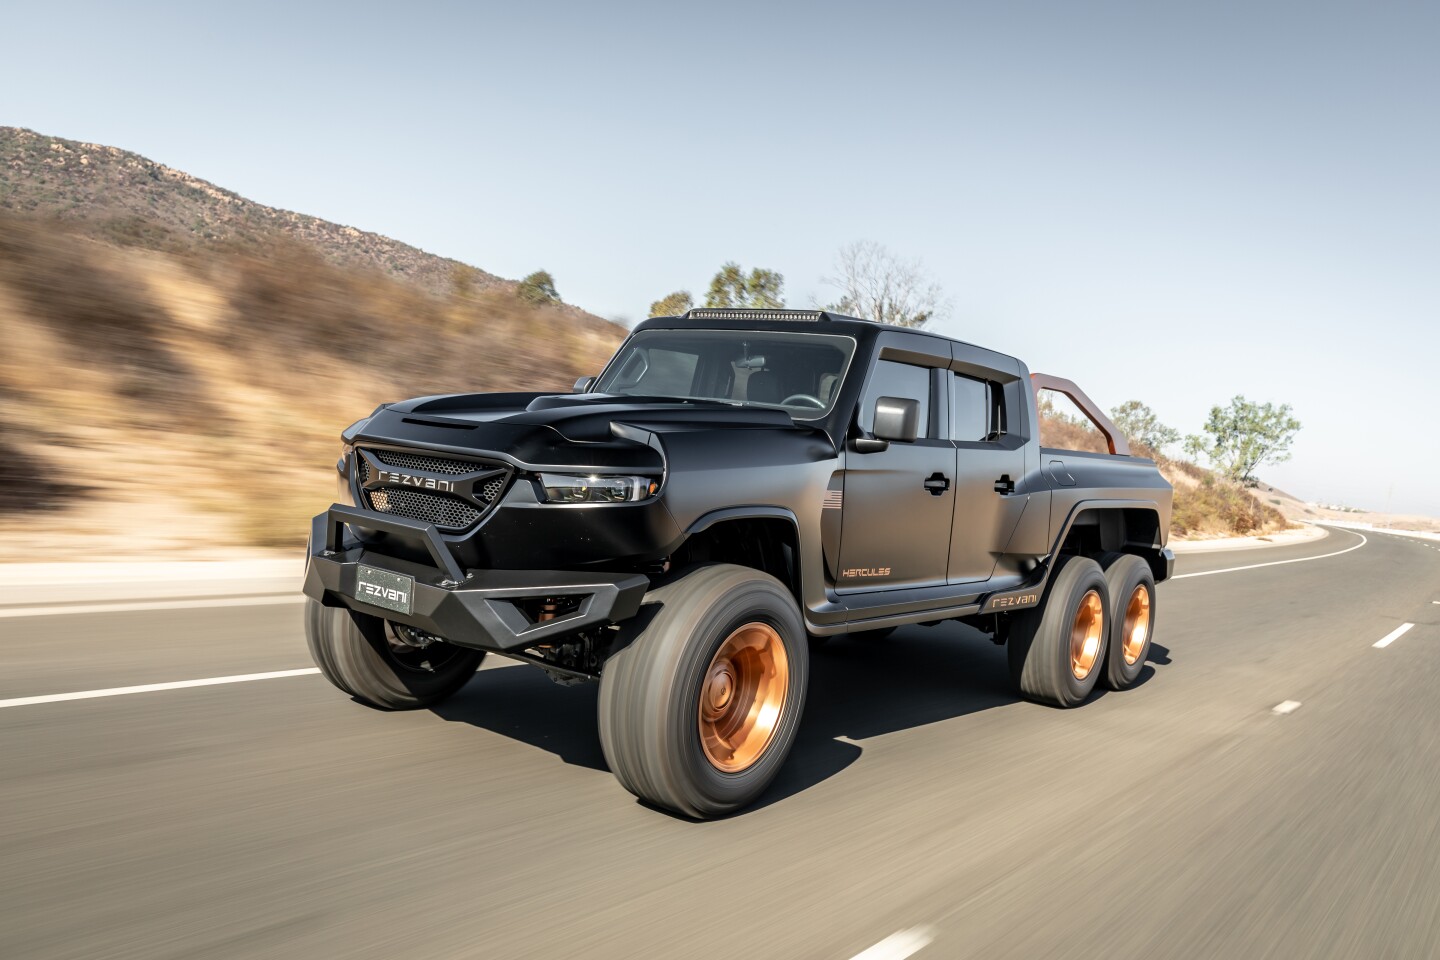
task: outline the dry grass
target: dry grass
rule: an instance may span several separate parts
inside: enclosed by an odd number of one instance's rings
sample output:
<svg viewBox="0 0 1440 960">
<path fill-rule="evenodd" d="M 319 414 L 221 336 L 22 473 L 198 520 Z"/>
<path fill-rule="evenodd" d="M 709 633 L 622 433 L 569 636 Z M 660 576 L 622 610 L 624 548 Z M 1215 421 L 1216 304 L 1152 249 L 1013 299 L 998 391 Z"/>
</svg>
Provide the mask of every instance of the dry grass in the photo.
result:
<svg viewBox="0 0 1440 960">
<path fill-rule="evenodd" d="M 1236 536 L 1262 535 L 1286 529 L 1290 524 L 1279 510 L 1257 498 L 1251 491 L 1192 463 L 1180 461 L 1166 461 L 1162 470 L 1175 488 L 1172 521 L 1172 534 L 1191 539 Z"/>
<path fill-rule="evenodd" d="M 1132 444 L 1133 455 L 1155 459 L 1161 472 L 1174 488 L 1171 535 L 1191 539 L 1261 535 L 1285 529 L 1291 524 L 1280 511 L 1257 498 L 1251 491 L 1193 463 L 1169 459 L 1142 445 Z M 1040 417 L 1042 443 L 1048 447 L 1104 453 L 1108 451 L 1103 435 L 1088 422 L 1052 410 L 1049 415 Z"/>
<path fill-rule="evenodd" d="M 1100 453 L 1109 453 L 1109 448 L 1104 436 L 1088 420 L 1052 411 L 1048 412 L 1042 404 L 1040 422 L 1041 445 L 1052 448 Z"/>
<path fill-rule="evenodd" d="M 283 241 L 258 250 L 216 246 L 170 251 L 114 248 L 53 226 L 0 214 L 0 431 L 0 444 L 9 455 L 0 515 L 5 560 L 94 555 L 97 535 L 137 547 L 150 537 L 165 551 L 221 555 L 237 545 L 283 547 L 303 544 L 308 518 L 333 500 L 338 431 L 382 402 L 435 393 L 519 389 L 564 390 L 581 374 L 597 372 L 624 332 L 618 327 L 568 308 L 536 308 L 520 303 L 507 288 L 482 288 L 468 295 L 437 296 L 377 272 L 334 266 L 303 245 Z M 170 512 L 180 529 L 154 530 L 157 503 Z"/>
</svg>

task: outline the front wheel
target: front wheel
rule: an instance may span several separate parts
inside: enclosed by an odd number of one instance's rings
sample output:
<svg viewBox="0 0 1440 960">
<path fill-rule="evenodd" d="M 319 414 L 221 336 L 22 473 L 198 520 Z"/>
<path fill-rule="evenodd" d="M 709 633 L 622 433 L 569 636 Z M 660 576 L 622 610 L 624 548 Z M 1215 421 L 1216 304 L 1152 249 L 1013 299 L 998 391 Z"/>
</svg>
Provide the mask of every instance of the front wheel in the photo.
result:
<svg viewBox="0 0 1440 960">
<path fill-rule="evenodd" d="M 335 687 L 373 706 L 396 710 L 421 708 L 436 705 L 460 689 L 474 675 L 485 655 L 484 651 L 459 647 L 377 617 L 338 607 L 328 607 L 308 598 L 305 621 L 307 644 L 318 669 Z"/>
<path fill-rule="evenodd" d="M 808 677 L 808 646 L 804 623 L 793 597 L 777 579 L 758 571 L 730 564 L 700 567 L 647 594 L 644 604 L 659 604 L 659 611 L 631 641 L 608 659 L 602 673 L 598 704 L 600 741 L 610 769 L 626 789 L 651 803 L 698 819 L 724 815 L 751 803 L 774 779 L 793 745 L 803 708 Z"/>
</svg>

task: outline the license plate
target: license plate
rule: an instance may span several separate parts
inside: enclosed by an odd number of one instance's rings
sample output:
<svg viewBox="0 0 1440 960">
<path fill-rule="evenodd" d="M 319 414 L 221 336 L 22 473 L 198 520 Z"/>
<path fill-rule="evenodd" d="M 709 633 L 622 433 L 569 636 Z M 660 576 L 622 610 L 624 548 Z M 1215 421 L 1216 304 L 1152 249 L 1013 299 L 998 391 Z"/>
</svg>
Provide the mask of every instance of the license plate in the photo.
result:
<svg viewBox="0 0 1440 960">
<path fill-rule="evenodd" d="M 414 583 L 414 578 L 361 564 L 357 566 L 356 585 L 354 595 L 356 599 L 371 605 L 407 615 L 411 613 Z"/>
</svg>

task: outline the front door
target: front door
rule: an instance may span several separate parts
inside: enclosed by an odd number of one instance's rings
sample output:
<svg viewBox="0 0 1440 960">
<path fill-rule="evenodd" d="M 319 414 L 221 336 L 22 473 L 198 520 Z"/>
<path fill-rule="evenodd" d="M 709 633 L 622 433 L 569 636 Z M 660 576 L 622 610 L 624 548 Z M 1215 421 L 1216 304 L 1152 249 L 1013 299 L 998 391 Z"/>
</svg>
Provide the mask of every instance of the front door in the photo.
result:
<svg viewBox="0 0 1440 960">
<path fill-rule="evenodd" d="M 954 508 L 955 445 L 947 438 L 935 436 L 940 419 L 933 409 L 934 385 L 931 368 L 882 359 L 872 369 L 862 397 L 858 424 L 867 435 L 873 427 L 876 399 L 886 396 L 920 401 L 920 437 L 913 442 L 891 442 L 886 450 L 872 453 L 846 452 L 839 568 L 836 583 L 839 592 L 939 585 L 946 583 Z"/>
</svg>

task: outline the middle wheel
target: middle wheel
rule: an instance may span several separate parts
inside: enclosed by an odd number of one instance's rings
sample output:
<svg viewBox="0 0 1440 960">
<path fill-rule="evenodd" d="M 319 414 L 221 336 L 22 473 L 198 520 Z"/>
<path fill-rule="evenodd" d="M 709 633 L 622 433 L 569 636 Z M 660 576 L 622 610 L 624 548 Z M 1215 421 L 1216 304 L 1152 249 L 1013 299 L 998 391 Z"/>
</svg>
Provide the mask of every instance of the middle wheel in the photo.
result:
<svg viewBox="0 0 1440 960">
<path fill-rule="evenodd" d="M 632 640 L 607 660 L 600 680 L 599 737 L 610 769 L 627 789 L 650 802 L 696 818 L 724 815 L 752 802 L 773 780 L 793 745 L 803 707 L 808 677 L 808 646 L 802 617 L 790 592 L 775 578 L 753 569 L 731 565 L 700 567 L 646 594 L 645 604 L 659 604 L 660 610 Z"/>
<path fill-rule="evenodd" d="M 1053 571 L 1040 606 L 1016 616 L 1006 647 L 1012 678 L 1026 698 L 1061 707 L 1071 707 L 1083 702 L 1090 694 L 1104 669 L 1110 618 L 1109 591 L 1104 573 L 1093 559 L 1075 556 L 1057 557 L 1057 569 Z"/>
</svg>

